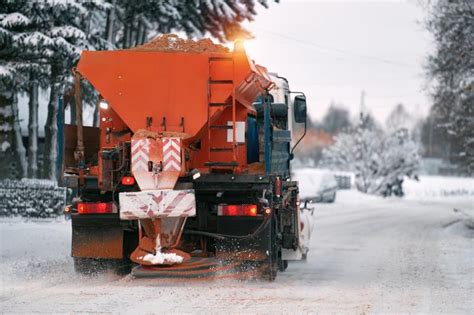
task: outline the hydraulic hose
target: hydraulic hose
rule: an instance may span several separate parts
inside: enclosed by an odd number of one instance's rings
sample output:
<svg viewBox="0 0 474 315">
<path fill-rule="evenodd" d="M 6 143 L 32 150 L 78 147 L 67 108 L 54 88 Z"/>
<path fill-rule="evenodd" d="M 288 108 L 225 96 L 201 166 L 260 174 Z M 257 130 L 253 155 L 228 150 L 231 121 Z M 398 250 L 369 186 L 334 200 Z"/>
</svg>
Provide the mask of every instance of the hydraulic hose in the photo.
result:
<svg viewBox="0 0 474 315">
<path fill-rule="evenodd" d="M 268 215 L 255 231 L 250 234 L 244 235 L 243 236 L 214 233 L 205 231 L 191 230 L 184 230 L 183 232 L 184 234 L 193 235 L 200 235 L 209 237 L 223 240 L 226 239 L 251 239 L 255 238 L 258 234 L 268 226 L 269 222 L 271 222 L 271 215 Z"/>
</svg>

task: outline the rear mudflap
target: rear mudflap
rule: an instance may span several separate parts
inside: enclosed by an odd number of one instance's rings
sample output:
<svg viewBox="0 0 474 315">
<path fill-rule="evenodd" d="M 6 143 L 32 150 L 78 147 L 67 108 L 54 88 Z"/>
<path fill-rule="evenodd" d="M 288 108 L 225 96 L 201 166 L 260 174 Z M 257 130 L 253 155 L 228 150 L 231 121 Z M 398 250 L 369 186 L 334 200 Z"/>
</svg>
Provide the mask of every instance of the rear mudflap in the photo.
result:
<svg viewBox="0 0 474 315">
<path fill-rule="evenodd" d="M 118 259 L 124 258 L 124 232 L 119 220 L 118 216 L 111 216 L 103 215 L 99 216 L 95 215 L 77 215 L 72 218 L 72 257 L 91 258 Z"/>
</svg>

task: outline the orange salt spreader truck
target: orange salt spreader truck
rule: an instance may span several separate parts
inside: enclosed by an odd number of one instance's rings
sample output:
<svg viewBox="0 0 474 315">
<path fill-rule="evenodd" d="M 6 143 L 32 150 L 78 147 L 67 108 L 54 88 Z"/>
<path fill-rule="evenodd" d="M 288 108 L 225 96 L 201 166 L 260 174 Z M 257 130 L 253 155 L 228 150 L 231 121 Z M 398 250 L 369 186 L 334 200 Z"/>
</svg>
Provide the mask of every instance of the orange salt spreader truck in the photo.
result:
<svg viewBox="0 0 474 315">
<path fill-rule="evenodd" d="M 273 280 L 279 270 L 285 270 L 289 261 L 306 257 L 309 224 L 304 222 L 298 199 L 298 183 L 290 179 L 290 165 L 294 148 L 304 135 L 297 138 L 291 132 L 299 122 L 306 131 L 306 102 L 304 94 L 298 91 L 292 100 L 287 80 L 254 63 L 247 55 L 242 44 L 236 41 L 233 51 L 221 52 L 163 51 L 153 50 L 84 51 L 75 70 L 75 104 L 77 119 L 74 125 L 65 125 L 64 180 L 78 192 L 68 209 L 72 224 L 72 250 L 76 271 L 88 273 L 100 263 L 134 266 L 131 273 L 138 277 L 200 277 L 241 273 L 258 270 L 262 277 Z M 98 128 L 82 126 L 81 80 L 87 80 L 99 94 L 100 124 Z"/>
</svg>

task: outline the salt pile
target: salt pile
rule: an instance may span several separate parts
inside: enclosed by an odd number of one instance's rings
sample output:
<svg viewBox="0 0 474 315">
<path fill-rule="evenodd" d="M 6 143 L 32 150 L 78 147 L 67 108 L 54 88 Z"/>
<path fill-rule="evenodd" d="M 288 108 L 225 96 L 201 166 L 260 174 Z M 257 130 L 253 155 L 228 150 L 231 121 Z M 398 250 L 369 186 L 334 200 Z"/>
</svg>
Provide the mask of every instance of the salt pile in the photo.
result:
<svg viewBox="0 0 474 315">
<path fill-rule="evenodd" d="M 146 43 L 142 45 L 131 48 L 133 50 L 152 51 L 177 52 L 197 52 L 195 53 L 210 52 L 225 53 L 229 52 L 229 49 L 223 45 L 215 44 L 209 39 L 203 39 L 195 41 L 190 39 L 183 39 L 174 34 L 165 34 L 154 38 Z"/>
</svg>

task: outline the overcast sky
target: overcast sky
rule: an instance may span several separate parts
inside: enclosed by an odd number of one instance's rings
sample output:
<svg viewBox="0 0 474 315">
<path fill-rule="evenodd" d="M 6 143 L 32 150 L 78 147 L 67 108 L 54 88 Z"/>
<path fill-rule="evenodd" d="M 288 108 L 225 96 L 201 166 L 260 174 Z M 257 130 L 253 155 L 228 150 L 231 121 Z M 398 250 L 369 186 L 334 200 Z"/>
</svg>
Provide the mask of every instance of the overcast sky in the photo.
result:
<svg viewBox="0 0 474 315">
<path fill-rule="evenodd" d="M 430 104 L 429 99 L 424 90 L 423 64 L 432 44 L 430 34 L 423 28 L 424 10 L 417 3 L 410 1 L 288 1 L 282 0 L 280 4 L 270 3 L 270 9 L 259 8 L 255 22 L 245 24 L 256 38 L 245 43 L 248 54 L 257 62 L 265 66 L 270 70 L 288 78 L 291 90 L 301 90 L 306 92 L 310 115 L 321 120 L 331 101 L 343 104 L 355 114 L 360 110 L 361 90 L 365 90 L 365 106 L 381 123 L 397 103 L 402 102 L 415 116 L 427 114 Z"/>
</svg>

